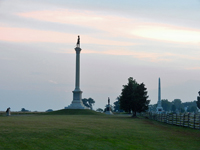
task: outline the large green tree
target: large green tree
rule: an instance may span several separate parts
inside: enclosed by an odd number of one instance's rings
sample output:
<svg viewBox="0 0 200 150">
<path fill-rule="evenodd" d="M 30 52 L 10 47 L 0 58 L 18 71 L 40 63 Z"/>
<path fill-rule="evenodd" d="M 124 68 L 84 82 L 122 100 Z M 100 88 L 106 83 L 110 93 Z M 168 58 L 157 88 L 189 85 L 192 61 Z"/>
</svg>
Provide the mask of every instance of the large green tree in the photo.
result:
<svg viewBox="0 0 200 150">
<path fill-rule="evenodd" d="M 200 91 L 198 92 L 199 96 L 198 95 L 197 100 L 196 104 L 199 109 L 200 109 Z"/>
<path fill-rule="evenodd" d="M 147 95 L 147 89 L 143 83 L 139 84 L 131 77 L 129 78 L 128 79 L 128 83 L 127 85 L 123 85 L 123 88 L 119 99 L 120 103 L 120 108 L 124 110 L 125 111 L 130 113 L 132 110 L 132 117 L 136 117 L 136 112 L 141 113 L 139 112 L 143 112 L 147 110 L 148 110 L 148 106 L 150 102 L 150 100 L 147 100 L 148 96 Z"/>
</svg>

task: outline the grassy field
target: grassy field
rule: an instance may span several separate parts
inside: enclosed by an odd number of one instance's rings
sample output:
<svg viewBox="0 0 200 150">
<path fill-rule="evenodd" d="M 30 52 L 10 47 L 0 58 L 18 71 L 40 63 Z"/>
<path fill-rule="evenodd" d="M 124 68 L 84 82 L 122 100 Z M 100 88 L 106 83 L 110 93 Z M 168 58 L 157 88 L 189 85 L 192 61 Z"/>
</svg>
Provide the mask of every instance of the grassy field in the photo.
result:
<svg viewBox="0 0 200 150">
<path fill-rule="evenodd" d="M 0 116 L 0 150 L 7 149 L 21 150 L 24 149 L 32 150 L 30 149 L 55 150 L 63 149 L 72 150 L 79 150 L 77 149 L 85 150 L 89 149 L 94 150 L 141 150 L 200 150 L 200 131 L 196 130 L 169 125 L 146 119 L 138 118 L 134 119 L 128 116 L 112 116 L 95 113 L 91 114 L 87 112 L 81 112 L 82 115 L 75 113 L 71 116 L 69 110 L 67 116 L 62 110 L 57 112 L 47 113 L 49 115 L 27 115 L 23 116 L 19 115 L 6 117 L 7 116 Z"/>
</svg>

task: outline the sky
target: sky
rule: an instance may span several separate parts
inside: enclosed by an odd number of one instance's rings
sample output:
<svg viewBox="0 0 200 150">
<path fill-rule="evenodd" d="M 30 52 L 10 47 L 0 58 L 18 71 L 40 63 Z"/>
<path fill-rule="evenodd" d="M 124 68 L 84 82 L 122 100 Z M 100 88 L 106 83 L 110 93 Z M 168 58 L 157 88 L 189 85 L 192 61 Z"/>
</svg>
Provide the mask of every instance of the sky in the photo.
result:
<svg viewBox="0 0 200 150">
<path fill-rule="evenodd" d="M 178 98 L 185 102 L 196 101 L 200 87 L 200 0 L 170 0 L 166 1 L 156 0 L 103 0 L 99 1 L 89 0 L 56 0 L 0 0 L 0 70 L 1 74 L 0 83 L 0 110 L 4 111 L 7 107 L 11 107 L 11 111 L 19 111 L 23 108 L 32 111 L 45 111 L 49 109 L 57 110 L 66 107 L 71 104 L 73 97 L 72 92 L 75 88 L 75 59 L 76 55 L 74 50 L 78 35 L 80 35 L 81 46 L 80 65 L 81 70 L 80 75 L 80 88 L 83 92 L 82 97 L 87 98 L 92 97 L 95 101 L 94 109 L 101 108 L 105 108 L 109 96 L 112 105 L 121 93 L 122 87 L 128 83 L 128 78 L 132 77 L 139 83 L 144 83 L 148 93 L 152 105 L 158 102 L 158 79 L 160 76 L 161 82 L 161 99 L 167 99 L 171 101 Z"/>
</svg>

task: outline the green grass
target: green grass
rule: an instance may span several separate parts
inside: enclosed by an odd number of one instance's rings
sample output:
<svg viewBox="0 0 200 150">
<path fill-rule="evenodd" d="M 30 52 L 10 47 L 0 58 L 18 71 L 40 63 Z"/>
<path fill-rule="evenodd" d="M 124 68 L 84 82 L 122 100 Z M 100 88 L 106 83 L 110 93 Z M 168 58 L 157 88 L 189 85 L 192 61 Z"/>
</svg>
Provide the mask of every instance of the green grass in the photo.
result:
<svg viewBox="0 0 200 150">
<path fill-rule="evenodd" d="M 41 115 L 19 116 L 8 116 L 10 117 L 2 116 L 0 118 L 0 150 L 9 149 L 19 150 L 26 149 L 30 150 L 34 149 L 51 150 L 57 150 L 61 149 L 66 150 L 85 150 L 89 149 L 94 150 L 160 150 L 199 150 L 200 136 L 200 131 L 187 128 L 178 127 L 146 119 L 136 118 L 135 119 L 125 116 L 119 116 L 99 115 L 99 113 L 91 115 L 60 115 L 67 113 L 62 110 L 55 113 L 51 112 L 55 115 Z M 91 111 L 86 113 L 91 113 Z"/>
<path fill-rule="evenodd" d="M 106 115 L 95 111 L 89 110 L 79 109 L 75 110 L 77 109 L 64 109 L 55 111 L 51 112 L 44 113 L 47 115 Z"/>
</svg>

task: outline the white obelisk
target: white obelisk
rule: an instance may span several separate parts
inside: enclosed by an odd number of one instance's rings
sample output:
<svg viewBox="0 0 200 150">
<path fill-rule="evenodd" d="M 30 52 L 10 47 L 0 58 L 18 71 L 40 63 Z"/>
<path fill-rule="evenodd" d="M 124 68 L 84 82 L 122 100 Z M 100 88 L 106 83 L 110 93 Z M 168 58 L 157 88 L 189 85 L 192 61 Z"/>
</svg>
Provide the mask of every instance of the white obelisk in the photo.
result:
<svg viewBox="0 0 200 150">
<path fill-rule="evenodd" d="M 82 102 L 82 91 L 80 89 L 80 54 L 81 50 L 80 45 L 80 38 L 78 35 L 78 39 L 77 44 L 75 49 L 76 53 L 76 71 L 75 86 L 75 90 L 73 92 L 73 100 L 71 104 L 72 105 L 70 105 L 65 109 L 88 109 L 87 106 L 86 108 Z"/>
<path fill-rule="evenodd" d="M 158 99 L 156 111 L 157 113 L 161 113 L 163 110 L 161 103 L 161 88 L 160 83 L 160 79 L 159 77 L 158 90 Z"/>
</svg>

